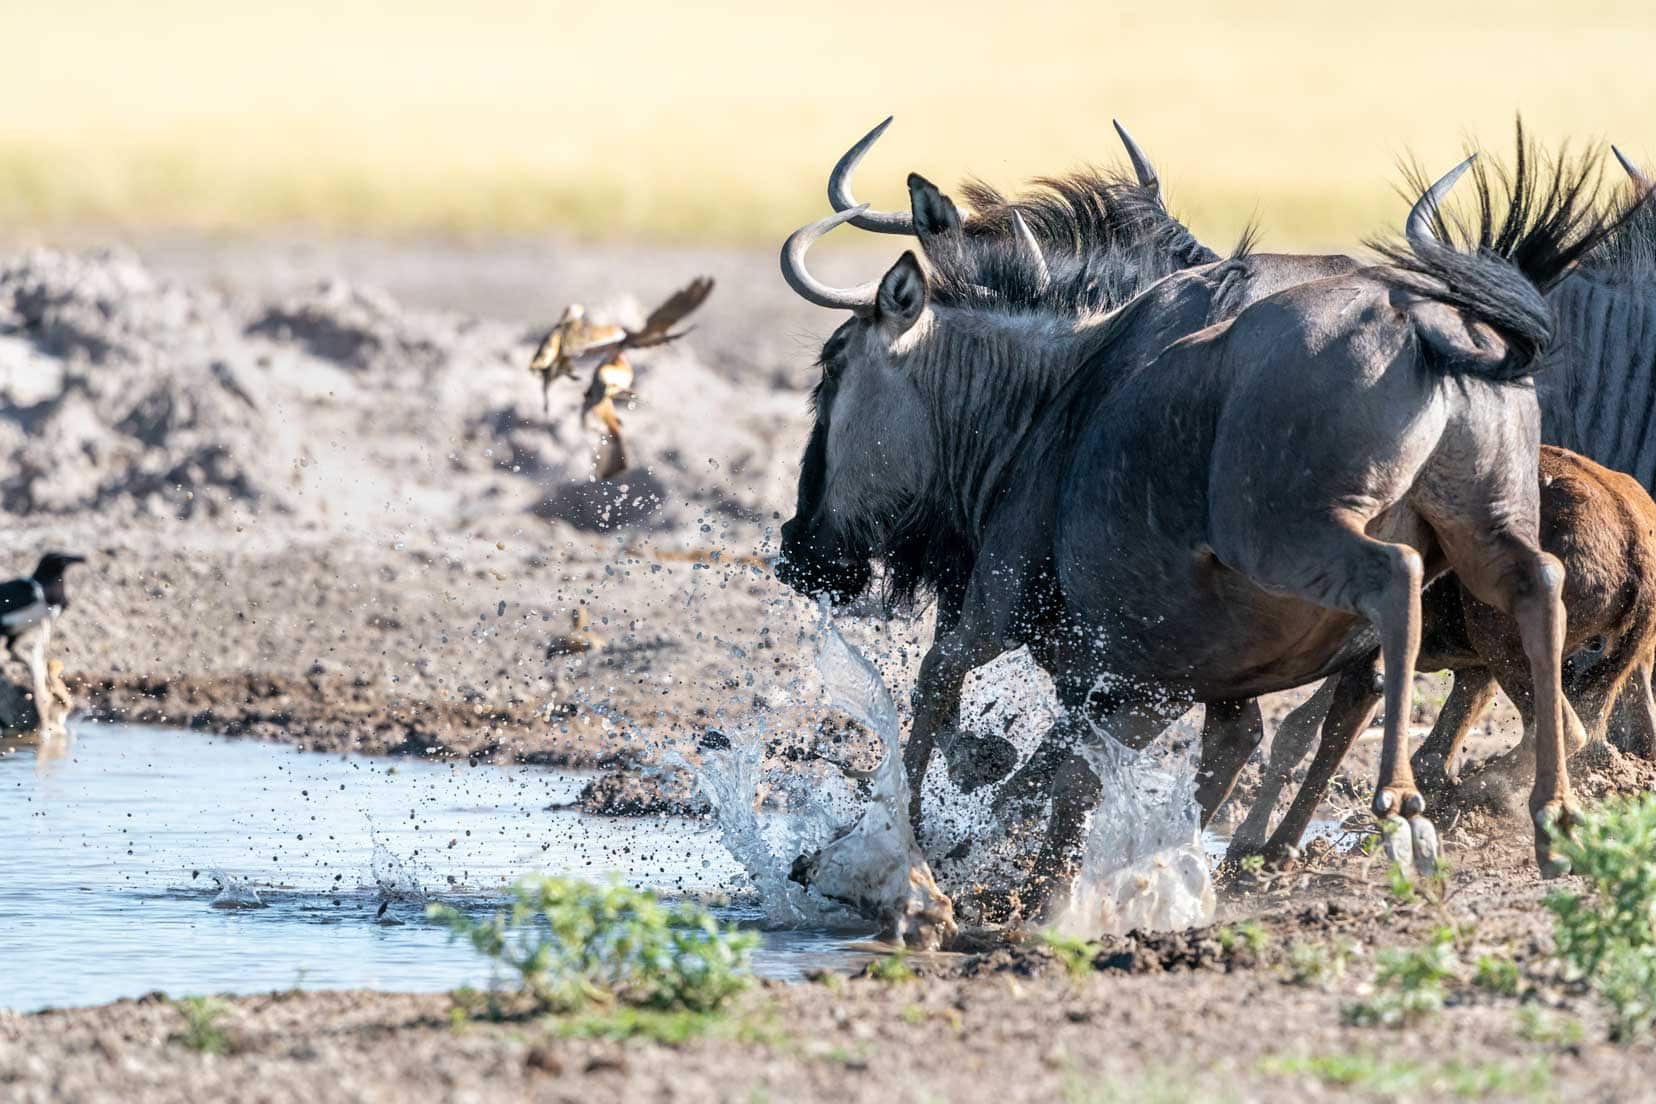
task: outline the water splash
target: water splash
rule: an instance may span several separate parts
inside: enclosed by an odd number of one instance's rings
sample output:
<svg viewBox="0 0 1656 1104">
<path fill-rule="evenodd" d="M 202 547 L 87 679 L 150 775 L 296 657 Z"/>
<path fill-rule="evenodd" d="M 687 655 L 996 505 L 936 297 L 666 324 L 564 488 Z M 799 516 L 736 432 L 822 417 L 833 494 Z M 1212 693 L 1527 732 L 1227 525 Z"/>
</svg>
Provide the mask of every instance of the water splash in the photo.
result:
<svg viewBox="0 0 1656 1104">
<path fill-rule="evenodd" d="M 1016 889 L 1028 876 L 1029 835 L 1012 840 L 993 811 L 996 785 L 964 793 L 950 780 L 941 755 L 934 757 L 925 782 L 924 833 L 917 842 L 908 823 L 909 786 L 900 751 L 901 727 L 897 707 L 877 668 L 841 634 L 824 611 L 819 624 L 815 665 L 829 704 L 877 736 L 885 755 L 873 771 L 823 770 L 821 761 L 766 768 L 764 722 L 731 734 L 727 744 L 704 750 L 700 765 L 686 763 L 713 807 L 723 842 L 750 876 L 772 924 L 831 925 L 854 917 L 877 921 L 892 935 L 927 942 L 955 925 L 946 890 L 975 922 L 994 910 L 998 890 Z M 1086 752 L 1102 783 L 1102 797 L 1087 839 L 1081 876 L 1055 912 L 1064 931 L 1087 937 L 1133 930 L 1176 930 L 1211 920 L 1215 898 L 1200 833 L 1196 788 L 1196 732 L 1189 729 L 1138 754 L 1113 743 Z M 1020 761 L 1028 759 L 1060 713 L 1051 682 L 1021 649 L 981 669 L 962 699 L 962 724 L 974 737 L 1005 741 Z"/>
<path fill-rule="evenodd" d="M 208 872 L 218 885 L 218 892 L 210 902 L 208 907 L 221 910 L 260 909 L 266 907 L 265 903 L 252 885 L 241 877 L 219 869 L 214 869 Z"/>
<path fill-rule="evenodd" d="M 1081 872 L 1052 924 L 1061 933 L 1088 939 L 1133 931 L 1179 930 L 1212 922 L 1216 904 L 1210 869 L 1201 838 L 1200 809 L 1196 794 L 1200 742 L 1182 720 L 1171 739 L 1167 734 L 1138 753 L 1114 740 L 1082 751 L 1102 785 L 1101 800 L 1090 825 Z"/>
</svg>

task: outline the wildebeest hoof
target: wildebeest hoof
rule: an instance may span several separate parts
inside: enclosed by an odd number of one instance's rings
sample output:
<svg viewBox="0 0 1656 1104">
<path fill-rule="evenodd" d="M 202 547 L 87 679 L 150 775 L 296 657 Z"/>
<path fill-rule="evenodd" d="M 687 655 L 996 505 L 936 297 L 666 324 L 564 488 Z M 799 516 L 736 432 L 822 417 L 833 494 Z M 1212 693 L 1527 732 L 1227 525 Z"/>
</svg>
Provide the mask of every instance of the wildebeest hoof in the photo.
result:
<svg viewBox="0 0 1656 1104">
<path fill-rule="evenodd" d="M 1377 817 L 1384 819 L 1396 816 L 1408 818 L 1421 815 L 1425 810 L 1425 800 L 1413 784 L 1388 786 L 1377 791 L 1372 806 L 1373 811 Z"/>
<path fill-rule="evenodd" d="M 999 782 L 1011 774 L 1018 764 L 1018 753 L 1016 747 L 1002 737 L 961 733 L 943 749 L 946 765 L 951 782 L 964 793 L 971 793 L 984 786 Z"/>
<path fill-rule="evenodd" d="M 1407 822 L 1400 817 L 1390 816 L 1381 818 L 1381 828 L 1386 853 L 1391 862 L 1407 876 L 1411 875 L 1414 869 L 1414 853 L 1413 838 Z"/>
<path fill-rule="evenodd" d="M 1413 859 L 1415 872 L 1422 877 L 1431 877 L 1437 873 L 1441 854 L 1441 849 L 1438 834 L 1432 822 L 1422 815 L 1416 815 L 1408 819 L 1408 830 L 1412 838 Z"/>
<path fill-rule="evenodd" d="M 1580 812 L 1570 800 L 1553 800 L 1544 804 L 1534 811 L 1532 817 L 1535 828 L 1535 848 L 1537 861 L 1542 877 L 1548 879 L 1562 876 L 1570 872 L 1570 861 L 1555 852 L 1554 844 L 1557 839 L 1570 836 L 1580 819 Z"/>
</svg>

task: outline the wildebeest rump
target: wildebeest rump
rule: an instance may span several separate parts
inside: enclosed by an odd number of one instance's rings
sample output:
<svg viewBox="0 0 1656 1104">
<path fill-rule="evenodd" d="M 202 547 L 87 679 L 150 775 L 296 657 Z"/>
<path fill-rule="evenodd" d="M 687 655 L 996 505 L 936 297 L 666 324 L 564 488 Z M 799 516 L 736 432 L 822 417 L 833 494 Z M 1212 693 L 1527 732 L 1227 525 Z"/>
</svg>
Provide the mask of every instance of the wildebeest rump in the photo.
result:
<svg viewBox="0 0 1656 1104">
<path fill-rule="evenodd" d="M 1480 597 L 1518 616 L 1538 685 L 1542 766 L 1532 798 L 1538 858 L 1548 863 L 1549 827 L 1574 815 L 1561 761 L 1558 689 L 1561 572 L 1537 547 L 1534 468 L 1540 419 L 1526 375 L 1549 337 L 1550 313 L 1534 284 L 1553 281 L 1599 234 L 1575 187 L 1564 187 L 1508 246 L 1516 265 L 1490 253 L 1459 253 L 1415 231 L 1392 266 L 1314 281 L 1268 297 L 1219 325 L 1190 327 L 1161 293 L 1189 296 L 1192 281 L 1157 286 L 1118 311 L 1084 322 L 1046 309 L 1066 276 L 1018 259 L 1029 251 L 1010 243 L 992 266 L 980 260 L 992 243 L 975 243 L 969 271 L 925 271 L 909 253 L 876 284 L 841 291 L 815 282 L 802 263 L 810 241 L 852 216 L 844 212 L 799 231 L 784 249 L 784 274 L 811 301 L 855 312 L 823 348 L 824 377 L 796 515 L 785 528 L 783 577 L 805 589 L 880 547 L 923 502 L 969 544 L 971 564 L 957 621 L 940 632 L 923 665 L 908 750 L 919 776 L 966 670 L 1023 643 L 1052 674 L 1067 712 L 1035 773 L 1021 772 L 1010 793 L 1054 791 L 1054 826 L 1041 867 L 1063 881 L 1095 793 L 1075 743 L 1100 733 L 1138 745 L 1195 701 L 1227 701 L 1302 683 L 1345 664 L 1365 619 L 1376 623 L 1389 661 L 1387 750 L 1376 812 L 1410 819 L 1427 862 L 1436 844 L 1400 755 L 1423 577 L 1446 561 Z M 915 224 L 951 234 L 949 202 L 914 180 Z"/>
<path fill-rule="evenodd" d="M 1656 645 L 1656 505 L 1638 481 L 1557 447 L 1543 446 L 1540 455 L 1541 543 L 1566 569 L 1566 699 L 1576 706 L 1564 719 L 1573 723 L 1570 751 L 1604 735 L 1611 710 L 1620 701 L 1634 744 L 1647 756 L 1656 750 L 1656 704 L 1648 689 L 1652 650 Z M 1523 714 L 1525 735 L 1513 763 L 1522 766 L 1533 754 L 1532 695 L 1521 643 L 1506 620 L 1468 594 L 1452 576 L 1436 583 L 1425 595 L 1420 670 L 1453 669 L 1454 688 L 1414 761 L 1424 792 L 1443 796 L 1451 789 L 1448 769 L 1459 746 L 1500 685 Z M 1356 735 L 1368 724 L 1379 699 L 1373 688 L 1373 655 L 1336 676 L 1277 727 L 1261 788 L 1246 819 L 1232 835 L 1230 857 L 1256 853 L 1283 859 L 1299 843 L 1334 772 Z M 1323 734 L 1315 759 L 1275 833 L 1265 839 L 1271 815 L 1289 775 L 1307 751 L 1321 724 Z"/>
</svg>

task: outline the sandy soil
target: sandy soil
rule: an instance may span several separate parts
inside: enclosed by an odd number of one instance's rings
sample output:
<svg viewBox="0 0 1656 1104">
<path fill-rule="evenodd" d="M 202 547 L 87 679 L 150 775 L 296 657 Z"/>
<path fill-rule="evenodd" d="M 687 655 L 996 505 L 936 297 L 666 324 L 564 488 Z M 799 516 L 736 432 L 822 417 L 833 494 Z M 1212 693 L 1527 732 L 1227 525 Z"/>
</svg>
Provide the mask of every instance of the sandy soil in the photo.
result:
<svg viewBox="0 0 1656 1104">
<path fill-rule="evenodd" d="M 697 811 L 701 801 L 678 781 L 652 782 L 636 769 L 716 728 L 763 722 L 795 755 L 824 725 L 809 671 L 811 607 L 776 584 L 760 563 L 789 509 L 815 349 L 832 319 L 802 307 L 783 291 L 768 254 L 583 247 L 554 242 L 261 244 L 168 238 L 114 251 L 16 252 L 0 269 L 0 561 L 24 573 L 47 546 L 85 552 L 56 641 L 83 709 L 98 717 L 195 726 L 322 749 L 533 761 L 606 770 L 585 798 L 595 812 Z M 162 999 L 27 1016 L 0 1012 L 0 1094 L 9 1099 L 967 1099 L 1316 1099 L 1348 1091 L 1281 1065 L 1296 1056 L 1363 1053 L 1411 1065 L 1423 1099 L 1444 1094 L 1455 1061 L 1506 1076 L 1494 1098 L 1634 1099 L 1649 1079 L 1649 1053 L 1524 1039 L 1515 1002 L 1461 987 L 1446 1013 L 1408 1032 L 1342 1026 L 1340 1010 L 1371 982 L 1376 948 L 1419 938 L 1444 917 L 1429 906 L 1389 904 L 1378 872 L 1352 857 L 1227 901 L 1229 915 L 1259 917 L 1270 948 L 1256 955 L 1225 951 L 1214 932 L 1135 944 L 1078 985 L 1034 951 L 929 961 L 913 985 L 763 986 L 742 1013 L 774 1027 L 769 1043 L 704 1039 L 682 1048 L 562 1039 L 548 1022 L 450 1026 L 448 998 L 374 994 L 286 994 L 232 1001 L 230 1056 L 204 1059 L 174 1042 L 181 1015 Z M 692 339 L 640 361 L 638 407 L 623 414 L 636 467 L 607 485 L 590 482 L 592 436 L 575 419 L 580 386 L 563 384 L 548 415 L 524 365 L 545 324 L 571 299 L 624 321 L 703 271 L 721 281 Z M 1587 1002 L 1556 983 L 1525 830 L 1467 819 L 1448 842 L 1465 860 L 1449 908 L 1477 925 L 1464 955 L 1495 948 L 1517 956 L 1539 1003 L 1582 1018 L 1589 1041 L 1603 1036 Z M 898 688 L 908 686 L 928 627 L 919 621 L 846 620 Z M 1348 973 L 1325 988 L 1291 983 L 1288 947 L 1301 941 L 1357 945 Z M 1513 738 L 1509 710 L 1479 738 L 1480 753 Z M 1442 683 L 1423 679 L 1421 718 L 1430 717 Z M 571 639 L 573 609 L 592 615 L 582 640 Z M 1352 770 L 1363 777 L 1374 741 L 1362 741 Z M 1623 777 L 1616 765 L 1588 791 Z"/>
</svg>

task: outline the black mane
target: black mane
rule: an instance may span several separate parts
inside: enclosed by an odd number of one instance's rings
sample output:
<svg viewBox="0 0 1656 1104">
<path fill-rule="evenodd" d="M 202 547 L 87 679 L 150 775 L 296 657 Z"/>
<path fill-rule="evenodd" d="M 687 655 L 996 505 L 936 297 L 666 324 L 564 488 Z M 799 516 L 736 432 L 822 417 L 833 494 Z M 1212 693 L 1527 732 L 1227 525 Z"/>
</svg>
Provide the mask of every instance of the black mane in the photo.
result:
<svg viewBox="0 0 1656 1104">
<path fill-rule="evenodd" d="M 1581 268 L 1591 275 L 1607 279 L 1648 279 L 1656 276 L 1656 201 L 1650 200 L 1656 189 L 1641 191 L 1635 187 L 1619 194 L 1608 220 L 1612 226 L 1601 245 L 1583 260 Z"/>
<path fill-rule="evenodd" d="M 982 181 L 968 181 L 961 190 L 974 213 L 964 226 L 964 249 L 942 256 L 929 254 L 929 290 L 938 304 L 966 308 L 987 308 L 1070 317 L 1112 309 L 1160 279 L 1177 271 L 1222 259 L 1165 210 L 1157 196 L 1124 176 L 1090 170 L 1064 177 L 1038 179 L 1031 190 L 1012 200 Z M 1017 245 L 1013 229 L 1013 213 L 1020 214 L 1043 249 L 1049 280 Z M 1244 256 L 1253 244 L 1250 227 L 1232 255 Z"/>
</svg>

